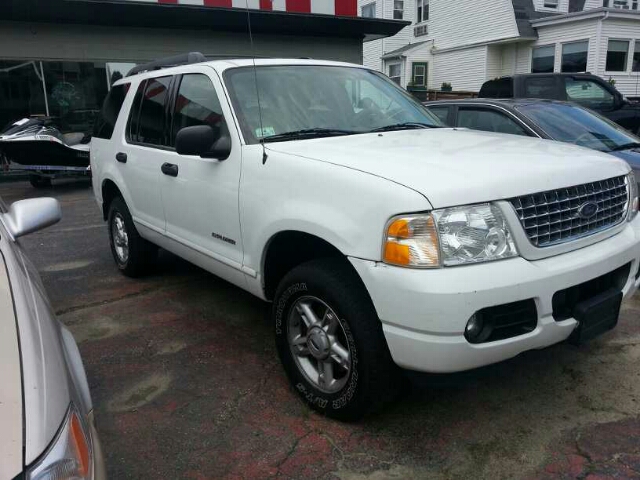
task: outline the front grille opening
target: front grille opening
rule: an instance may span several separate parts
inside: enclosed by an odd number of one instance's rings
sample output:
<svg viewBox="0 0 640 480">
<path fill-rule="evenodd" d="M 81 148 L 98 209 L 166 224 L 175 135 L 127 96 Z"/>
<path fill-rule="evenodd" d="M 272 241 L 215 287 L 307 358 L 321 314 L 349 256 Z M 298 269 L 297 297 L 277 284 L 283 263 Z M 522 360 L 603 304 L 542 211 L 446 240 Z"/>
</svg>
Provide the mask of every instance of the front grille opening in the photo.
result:
<svg viewBox="0 0 640 480">
<path fill-rule="evenodd" d="M 619 224 L 625 218 L 628 202 L 627 180 L 622 176 L 596 182 L 522 196 L 510 200 L 530 242 L 537 247 L 545 247 L 573 240 L 605 230 Z M 583 215 L 585 204 L 597 204 L 597 211 L 590 216 Z"/>
<path fill-rule="evenodd" d="M 556 292 L 552 298 L 553 316 L 556 321 L 562 321 L 573 317 L 573 312 L 577 304 L 594 297 L 612 288 L 622 290 L 628 280 L 631 269 L 631 263 L 629 263 L 611 272 L 584 283 Z"/>
<path fill-rule="evenodd" d="M 532 332 L 537 326 L 538 318 L 536 305 L 534 299 L 529 299 L 521 301 L 490 307 L 478 311 L 475 315 L 481 319 L 482 323 L 482 331 L 474 338 L 467 338 L 467 340 L 474 344 L 491 342 L 510 338 L 526 334 Z"/>
</svg>

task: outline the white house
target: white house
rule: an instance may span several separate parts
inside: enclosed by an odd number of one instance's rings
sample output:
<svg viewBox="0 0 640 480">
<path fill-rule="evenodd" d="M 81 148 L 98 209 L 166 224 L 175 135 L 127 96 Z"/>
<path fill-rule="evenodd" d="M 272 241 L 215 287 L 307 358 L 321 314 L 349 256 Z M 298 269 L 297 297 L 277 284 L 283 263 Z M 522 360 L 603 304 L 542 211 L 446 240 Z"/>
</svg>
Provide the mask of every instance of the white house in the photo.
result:
<svg viewBox="0 0 640 480">
<path fill-rule="evenodd" d="M 496 0 L 489 2 L 470 0 L 359 0 L 360 16 L 411 21 L 410 25 L 391 37 L 363 43 L 363 63 L 384 72 L 405 88 L 408 84 L 438 90 L 444 82 L 451 83 L 454 90 L 478 91 L 484 81 L 505 75 L 534 72 L 590 72 L 616 81 L 616 87 L 624 94 L 631 97 L 640 96 L 640 19 L 639 0 Z"/>
</svg>

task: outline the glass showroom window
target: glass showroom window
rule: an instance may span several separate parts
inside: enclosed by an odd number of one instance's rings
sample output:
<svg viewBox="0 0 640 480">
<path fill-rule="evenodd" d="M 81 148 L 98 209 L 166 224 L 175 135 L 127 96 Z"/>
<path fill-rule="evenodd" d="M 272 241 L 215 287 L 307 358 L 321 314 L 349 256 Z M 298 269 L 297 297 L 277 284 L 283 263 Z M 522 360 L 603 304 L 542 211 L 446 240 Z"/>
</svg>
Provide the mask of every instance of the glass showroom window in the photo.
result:
<svg viewBox="0 0 640 480">
<path fill-rule="evenodd" d="M 640 72 L 640 41 L 636 41 L 635 43 L 633 56 L 632 67 L 632 71 L 635 72 Z"/>
<path fill-rule="evenodd" d="M 539 47 L 533 49 L 532 58 L 532 64 L 531 73 L 551 73 L 554 71 L 555 57 L 555 45 Z"/>
<path fill-rule="evenodd" d="M 609 40 L 606 61 L 606 71 L 611 72 L 625 72 L 627 69 L 627 64 L 629 45 L 629 41 L 613 40 Z"/>
<path fill-rule="evenodd" d="M 583 42 L 568 43 L 563 45 L 562 50 L 562 61 L 561 72 L 586 72 L 587 68 L 587 62 L 589 41 L 581 41 Z"/>
<path fill-rule="evenodd" d="M 429 0 L 416 0 L 416 4 L 417 8 L 416 13 L 416 23 L 418 23 L 429 20 Z"/>
<path fill-rule="evenodd" d="M 550 8 L 557 9 L 558 5 L 558 0 L 544 0 L 544 4 L 543 4 L 545 8 Z"/>
</svg>

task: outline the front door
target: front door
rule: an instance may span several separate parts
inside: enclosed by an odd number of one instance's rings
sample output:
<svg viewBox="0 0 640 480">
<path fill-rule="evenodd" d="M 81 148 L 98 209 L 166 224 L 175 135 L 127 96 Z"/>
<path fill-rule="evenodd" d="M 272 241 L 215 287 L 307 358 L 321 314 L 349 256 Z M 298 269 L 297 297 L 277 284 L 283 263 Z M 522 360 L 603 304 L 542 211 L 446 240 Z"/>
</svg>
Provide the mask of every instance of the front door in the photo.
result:
<svg viewBox="0 0 640 480">
<path fill-rule="evenodd" d="M 239 217 L 238 194 L 241 166 L 241 150 L 237 135 L 232 135 L 232 154 L 224 161 L 196 156 L 180 155 L 173 149 L 177 132 L 184 127 L 199 125 L 211 125 L 217 131 L 229 134 L 227 119 L 232 117 L 226 100 L 223 107 L 219 99 L 226 99 L 220 81 L 214 70 L 209 67 L 194 67 L 176 78 L 176 88 L 171 113 L 171 122 L 169 143 L 173 150 L 165 156 L 165 162 L 175 166 L 161 174 L 160 183 L 166 223 L 166 236 L 200 253 L 221 261 L 226 264 L 239 268 L 242 262 L 242 244 Z"/>
</svg>

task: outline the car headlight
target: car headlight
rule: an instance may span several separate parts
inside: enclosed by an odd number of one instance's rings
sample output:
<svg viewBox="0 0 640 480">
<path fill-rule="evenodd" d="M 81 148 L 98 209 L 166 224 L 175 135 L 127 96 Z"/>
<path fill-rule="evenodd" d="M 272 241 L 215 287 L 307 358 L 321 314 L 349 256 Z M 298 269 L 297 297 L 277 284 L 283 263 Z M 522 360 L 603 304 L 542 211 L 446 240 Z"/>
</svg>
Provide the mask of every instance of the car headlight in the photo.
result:
<svg viewBox="0 0 640 480">
<path fill-rule="evenodd" d="M 442 266 L 452 266 L 490 261 L 513 257 L 519 255 L 502 212 L 497 206 L 490 204 L 475 205 L 442 209 L 423 214 L 394 217 L 388 224 L 383 252 L 383 261 L 390 264 L 418 268 L 432 268 Z"/>
<path fill-rule="evenodd" d="M 627 180 L 629 187 L 630 201 L 628 213 L 628 220 L 631 221 L 637 216 L 640 207 L 639 204 L 639 196 L 638 185 L 637 180 L 633 172 L 628 175 Z"/>
<path fill-rule="evenodd" d="M 61 429 L 42 459 L 27 471 L 26 480 L 82 480 L 91 478 L 92 473 L 90 444 L 86 432 L 79 415 L 72 404 Z"/>
</svg>

